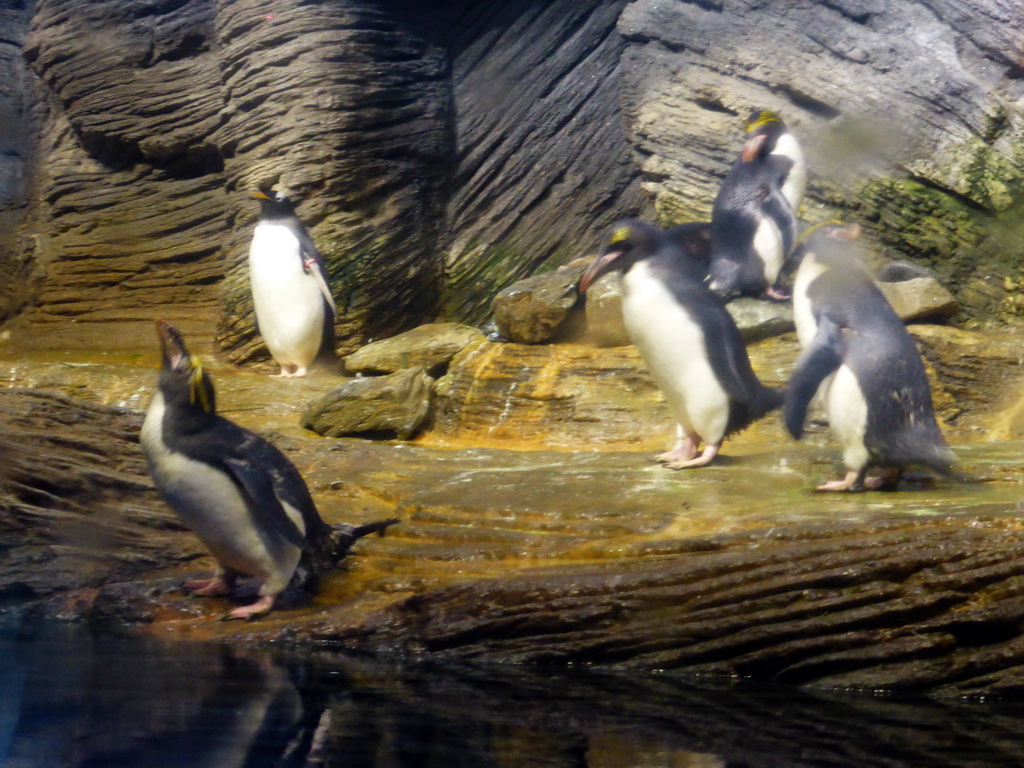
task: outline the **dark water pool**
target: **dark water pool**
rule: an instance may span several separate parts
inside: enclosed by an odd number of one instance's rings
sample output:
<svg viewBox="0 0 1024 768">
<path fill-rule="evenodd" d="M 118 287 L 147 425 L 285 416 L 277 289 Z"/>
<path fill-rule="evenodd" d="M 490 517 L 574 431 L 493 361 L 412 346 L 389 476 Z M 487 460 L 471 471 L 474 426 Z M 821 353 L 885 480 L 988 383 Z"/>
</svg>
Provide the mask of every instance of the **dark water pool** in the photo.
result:
<svg viewBox="0 0 1024 768">
<path fill-rule="evenodd" d="M 123 767 L 344 766 L 348 768 L 535 768 L 693 768 L 775 766 L 1024 766 L 1024 706 L 1003 702 L 939 704 L 845 695 L 816 696 L 786 691 L 691 686 L 658 676 L 499 670 L 428 670 L 349 658 L 328 652 L 298 655 L 277 649 L 239 648 L 97 634 L 66 626 L 31 632 L 0 628 L 0 763 L 4 768 Z"/>
</svg>

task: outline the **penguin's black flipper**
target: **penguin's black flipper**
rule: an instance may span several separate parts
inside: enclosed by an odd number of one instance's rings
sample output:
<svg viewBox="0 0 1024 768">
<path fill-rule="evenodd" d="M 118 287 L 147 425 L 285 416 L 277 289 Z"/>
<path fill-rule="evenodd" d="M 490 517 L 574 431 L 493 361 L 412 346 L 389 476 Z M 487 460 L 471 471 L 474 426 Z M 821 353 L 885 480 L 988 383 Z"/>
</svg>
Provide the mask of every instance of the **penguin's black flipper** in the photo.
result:
<svg viewBox="0 0 1024 768">
<path fill-rule="evenodd" d="M 326 262 L 305 227 L 298 219 L 285 223 L 300 243 L 301 255 L 305 263 L 312 262 L 309 270 L 317 282 L 318 287 L 334 317 L 338 316 L 337 307 L 326 279 L 327 275 Z"/>
<path fill-rule="evenodd" d="M 837 370 L 842 362 L 843 337 L 840 326 L 828 315 L 823 315 L 819 318 L 817 332 L 813 340 L 798 360 L 787 391 L 784 413 L 786 428 L 795 439 L 801 439 L 803 432 L 803 426 L 810 403 L 824 379 Z"/>
<path fill-rule="evenodd" d="M 303 551 L 310 552 L 314 549 L 288 515 L 275 492 L 275 484 L 266 468 L 246 458 L 232 457 L 224 457 L 223 463 L 237 483 L 243 488 L 252 501 L 251 507 L 267 527 L 278 532 L 290 543 Z"/>
<path fill-rule="evenodd" d="M 783 248 L 783 263 L 788 258 L 793 249 L 796 237 L 796 220 L 790 204 L 779 188 L 771 188 L 768 192 L 763 204 L 764 213 L 773 221 L 778 228 L 781 236 Z"/>
</svg>

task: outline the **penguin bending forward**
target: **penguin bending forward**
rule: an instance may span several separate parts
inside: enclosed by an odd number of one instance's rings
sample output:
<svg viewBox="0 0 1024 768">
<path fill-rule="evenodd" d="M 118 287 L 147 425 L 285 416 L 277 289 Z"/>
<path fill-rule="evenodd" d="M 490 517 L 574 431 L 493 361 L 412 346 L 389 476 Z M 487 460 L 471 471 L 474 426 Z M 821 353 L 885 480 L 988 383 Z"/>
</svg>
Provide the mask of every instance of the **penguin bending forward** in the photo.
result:
<svg viewBox="0 0 1024 768">
<path fill-rule="evenodd" d="M 841 445 L 848 472 L 843 479 L 822 484 L 817 491 L 841 491 L 894 487 L 906 465 L 923 465 L 947 475 L 957 459 L 944 440 L 934 415 L 931 393 L 923 362 L 913 338 L 865 269 L 851 242 L 859 236 L 860 227 L 833 227 L 817 231 L 807 242 L 794 284 L 794 317 L 802 352 L 790 381 L 784 410 L 786 427 L 795 439 L 801 438 L 808 405 L 820 390 L 831 428 Z M 869 466 L 882 469 L 880 476 L 866 477 Z"/>
<path fill-rule="evenodd" d="M 337 309 L 326 279 L 325 262 L 296 213 L 294 205 L 283 193 L 256 192 L 254 196 L 260 201 L 260 217 L 254 231 L 249 254 L 250 282 L 257 325 L 271 355 L 280 367 L 279 377 L 302 377 L 322 349 L 333 352 L 334 326 Z"/>
<path fill-rule="evenodd" d="M 361 526 L 329 525 L 322 520 L 301 476 L 291 462 L 268 441 L 217 414 L 213 382 L 197 358 L 190 355 L 179 331 L 163 320 L 155 321 L 163 352 L 158 387 L 144 421 L 140 437 L 150 473 L 161 496 L 207 546 L 219 564 L 214 578 L 185 583 L 195 595 L 227 595 L 239 575 L 255 576 L 263 581 L 257 602 L 231 611 L 224 619 L 248 619 L 268 612 L 293 578 L 309 589 L 315 589 L 317 578 L 344 558 L 357 538 L 382 531 L 399 520 L 389 519 Z"/>
<path fill-rule="evenodd" d="M 622 312 L 627 332 L 638 349 L 679 425 L 680 441 L 673 450 L 655 457 L 669 468 L 676 469 L 705 466 L 713 460 L 726 436 L 742 429 L 782 404 L 782 392 L 764 386 L 754 374 L 737 326 L 718 297 L 711 293 L 699 274 L 695 274 L 686 255 L 679 252 L 678 245 L 656 229 L 634 219 L 617 226 L 603 252 L 581 277 L 579 288 L 582 293 L 604 273 L 617 269 L 622 275 Z M 698 457 L 701 440 L 707 445 Z"/>
<path fill-rule="evenodd" d="M 741 154 L 724 180 L 715 199 L 712 214 L 712 254 L 709 272 L 711 290 L 726 300 L 734 295 L 767 293 L 770 298 L 781 300 L 789 298 L 778 285 L 785 264 L 794 246 L 797 225 L 796 212 L 802 199 L 806 181 L 805 163 L 799 144 L 774 112 L 766 110 L 752 113 L 745 127 L 749 135 Z"/>
</svg>

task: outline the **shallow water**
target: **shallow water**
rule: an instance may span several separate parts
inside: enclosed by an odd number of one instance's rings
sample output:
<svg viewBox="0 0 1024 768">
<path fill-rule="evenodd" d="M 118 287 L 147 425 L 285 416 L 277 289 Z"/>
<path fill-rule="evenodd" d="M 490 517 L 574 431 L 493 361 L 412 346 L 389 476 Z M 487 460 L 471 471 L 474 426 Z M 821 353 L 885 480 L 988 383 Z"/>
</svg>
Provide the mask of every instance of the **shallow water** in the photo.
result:
<svg viewBox="0 0 1024 768">
<path fill-rule="evenodd" d="M 66 625 L 30 633 L 8 626 L 0 638 L 0 764 L 8 768 L 76 768 L 284 766 L 342 766 L 391 768 L 399 766 L 549 766 L 583 768 L 709 768 L 721 766 L 1003 766 L 1024 764 L 1024 707 L 1000 702 L 944 703 L 833 695 L 828 698 L 762 688 L 700 687 L 653 675 L 616 675 L 502 668 L 455 671 L 389 664 L 324 652 L 299 656 L 265 648 L 242 648 L 97 634 Z"/>
</svg>

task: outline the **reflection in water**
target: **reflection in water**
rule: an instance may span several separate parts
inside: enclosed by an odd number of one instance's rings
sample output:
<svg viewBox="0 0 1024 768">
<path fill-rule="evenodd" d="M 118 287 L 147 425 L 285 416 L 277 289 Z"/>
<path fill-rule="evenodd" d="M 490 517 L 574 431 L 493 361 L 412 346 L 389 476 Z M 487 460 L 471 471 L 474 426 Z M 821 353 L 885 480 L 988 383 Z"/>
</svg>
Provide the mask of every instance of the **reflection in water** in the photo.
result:
<svg viewBox="0 0 1024 768">
<path fill-rule="evenodd" d="M 291 766 L 366 768 L 513 768 L 709 768 L 771 766 L 1004 766 L 1024 763 L 1024 708 L 1003 704 L 906 702 L 850 696 L 818 697 L 786 691 L 697 688 L 654 675 L 557 674 L 511 669 L 430 671 L 320 653 L 301 657 L 277 650 L 215 646 L 90 634 L 80 629 L 60 627 L 30 636 L 0 633 L 0 764 L 6 768 L 234 767 Z"/>
</svg>

